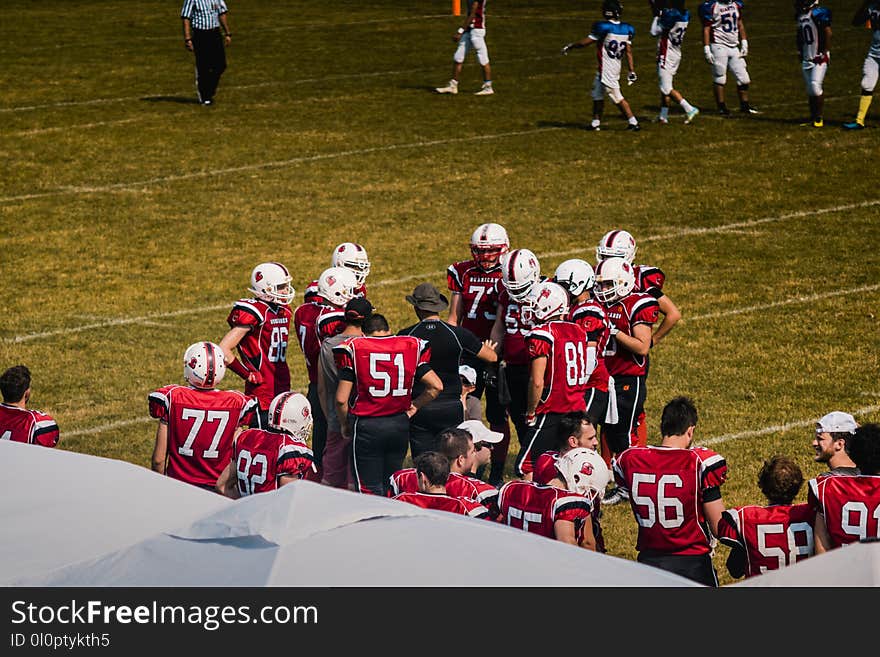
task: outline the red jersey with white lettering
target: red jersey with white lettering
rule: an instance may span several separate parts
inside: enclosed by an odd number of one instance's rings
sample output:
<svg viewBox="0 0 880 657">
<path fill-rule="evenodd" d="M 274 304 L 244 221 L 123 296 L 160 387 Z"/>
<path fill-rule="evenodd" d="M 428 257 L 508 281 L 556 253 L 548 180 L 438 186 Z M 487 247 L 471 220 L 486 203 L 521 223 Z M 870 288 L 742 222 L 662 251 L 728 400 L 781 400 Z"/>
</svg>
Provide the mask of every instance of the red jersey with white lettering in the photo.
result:
<svg viewBox="0 0 880 657">
<path fill-rule="evenodd" d="M 574 492 L 521 480 L 512 480 L 502 486 L 499 493 L 500 521 L 512 527 L 555 539 L 554 523 L 559 519 L 575 523 L 575 533 L 579 544 L 583 536 L 583 526 L 590 516 L 591 504 L 587 497 Z"/>
<path fill-rule="evenodd" d="M 868 538 L 880 539 L 880 476 L 859 475 L 855 476 L 830 476 L 826 475 L 810 480 L 808 490 L 808 502 L 815 511 L 823 515 L 833 548 Z"/>
<path fill-rule="evenodd" d="M 807 504 L 794 505 L 746 506 L 725 510 L 719 523 L 719 540 L 728 545 L 741 547 L 746 555 L 746 577 L 759 575 L 767 571 L 783 568 L 814 554 L 814 533 L 815 511 Z"/>
<path fill-rule="evenodd" d="M 195 485 L 213 488 L 219 476 L 231 458 L 233 436 L 237 427 L 248 423 L 257 406 L 257 401 L 237 391 L 205 390 L 177 385 L 169 385 L 158 389 L 149 395 L 149 415 L 168 424 L 168 440 L 166 458 L 166 475 Z"/>
<path fill-rule="evenodd" d="M 557 413 L 566 413 L 586 410 L 585 394 L 587 389 L 587 336 L 583 328 L 571 322 L 563 321 L 552 321 L 540 325 L 531 330 L 526 340 L 531 360 L 542 357 L 547 359 L 544 377 L 544 388 L 536 410 L 536 414 Z"/>
<path fill-rule="evenodd" d="M 255 429 L 244 430 L 233 442 L 232 458 L 237 476 L 239 493 L 243 496 L 275 490 L 279 487 L 279 481 L 282 476 L 302 478 L 312 469 L 313 459 L 312 450 L 304 443 L 290 435 L 279 431 Z"/>
<path fill-rule="evenodd" d="M 22 443 L 35 444 L 47 447 L 55 447 L 59 439 L 59 429 L 53 418 L 39 410 L 23 409 L 16 406 L 0 403 L 0 440 L 9 440 Z"/>
<path fill-rule="evenodd" d="M 490 338 L 491 332 L 498 310 L 498 298 L 503 287 L 500 264 L 487 272 L 480 268 L 474 260 L 453 263 L 447 270 L 447 280 L 448 288 L 452 293 L 461 295 L 461 314 L 459 318 L 459 325 L 470 330 L 482 341 Z"/>
<path fill-rule="evenodd" d="M 469 27 L 479 29 L 485 29 L 485 10 L 486 0 L 470 0 L 475 5 L 474 10 L 474 17 L 469 26 Z"/>
<path fill-rule="evenodd" d="M 482 519 L 489 519 L 489 513 L 485 507 L 477 502 L 466 498 L 452 496 L 447 494 L 415 492 L 406 492 L 394 496 L 393 499 L 409 503 L 427 509 L 439 510 Z"/>
<path fill-rule="evenodd" d="M 503 286 L 499 294 L 497 312 L 503 315 L 505 332 L 502 344 L 502 358 L 510 365 L 525 365 L 529 363 L 529 356 L 526 341 L 526 336 L 533 327 L 532 323 L 524 321 L 521 315 L 521 305 L 516 301 L 510 298 L 508 291 Z"/>
<path fill-rule="evenodd" d="M 302 303 L 293 314 L 293 321 L 299 343 L 304 355 L 309 382 L 313 384 L 317 384 L 317 369 L 320 352 L 320 343 L 317 332 L 317 321 L 319 316 L 328 306 L 317 301 Z"/>
<path fill-rule="evenodd" d="M 291 311 L 288 306 L 278 305 L 255 299 L 240 299 L 234 305 L 227 319 L 229 327 L 247 327 L 249 331 L 240 342 L 237 347 L 240 358 L 249 368 L 259 371 L 263 381 L 259 386 L 245 381 L 245 394 L 256 396 L 261 409 L 266 410 L 276 395 L 290 390 L 290 374 L 286 359 L 291 316 Z"/>
<path fill-rule="evenodd" d="M 304 294 L 304 303 L 314 303 L 325 304 L 328 302 L 319 294 L 318 281 L 317 279 L 310 282 L 306 288 Z M 355 289 L 355 296 L 360 297 L 366 297 L 367 291 L 366 285 L 364 284 Z"/>
<path fill-rule="evenodd" d="M 720 498 L 720 487 L 727 478 L 727 466 L 723 456 L 703 447 L 683 448 L 652 447 L 631 447 L 618 456 L 613 468 L 617 485 L 630 493 L 630 504 L 639 526 L 636 550 L 681 555 L 700 555 L 709 553 L 711 536 L 703 512 L 703 503 Z"/>
<path fill-rule="evenodd" d="M 340 378 L 354 382 L 354 399 L 350 403 L 352 415 L 374 417 L 387 416 L 405 412 L 411 405 L 413 384 L 430 370 L 430 346 L 426 341 L 410 336 L 357 336 L 345 340 L 333 349 Z"/>
<path fill-rule="evenodd" d="M 325 339 L 342 333 L 346 326 L 344 309 L 326 305 L 318 315 L 315 328 L 318 344 L 322 343 Z"/>
<path fill-rule="evenodd" d="M 643 264 L 641 265 L 633 265 L 632 267 L 635 278 L 635 284 L 634 291 L 648 294 L 656 298 L 664 295 L 662 289 L 665 282 L 665 273 L 659 268 Z"/>
<path fill-rule="evenodd" d="M 648 294 L 640 293 L 632 293 L 620 301 L 604 306 L 609 325 L 614 325 L 619 331 L 631 336 L 635 326 L 642 324 L 652 326 L 657 321 L 659 313 L 659 306 L 655 298 Z M 640 356 L 618 345 L 615 336 L 610 336 L 604 352 L 605 362 L 610 376 L 645 376 L 647 369 L 647 356 Z"/>
<path fill-rule="evenodd" d="M 587 383 L 587 389 L 597 389 L 603 392 L 608 392 L 608 379 L 609 375 L 604 356 L 610 336 L 609 327 L 604 308 L 599 302 L 593 299 L 589 299 L 578 303 L 570 309 L 568 320 L 577 324 L 585 330 L 589 342 L 596 342 L 597 363 Z"/>
<path fill-rule="evenodd" d="M 456 497 L 466 498 L 479 503 L 486 507 L 493 518 L 498 516 L 498 489 L 484 481 L 453 472 L 451 472 L 446 483 L 447 494 Z M 402 493 L 411 493 L 418 492 L 418 476 L 415 468 L 406 468 L 393 473 L 390 478 L 390 496 L 398 495 Z"/>
</svg>

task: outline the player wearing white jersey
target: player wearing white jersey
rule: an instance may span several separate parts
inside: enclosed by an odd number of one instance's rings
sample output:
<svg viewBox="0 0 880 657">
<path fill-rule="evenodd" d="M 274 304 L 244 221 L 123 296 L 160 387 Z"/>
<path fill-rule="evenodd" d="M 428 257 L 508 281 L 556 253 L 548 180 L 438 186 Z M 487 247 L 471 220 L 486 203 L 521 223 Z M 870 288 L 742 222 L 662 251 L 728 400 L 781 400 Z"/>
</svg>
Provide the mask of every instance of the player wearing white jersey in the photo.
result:
<svg viewBox="0 0 880 657">
<path fill-rule="evenodd" d="M 635 31 L 632 25 L 620 21 L 622 6 L 619 0 L 604 0 L 602 7 L 603 20 L 594 23 L 588 36 L 578 41 L 565 45 L 562 50 L 562 54 L 567 54 L 569 50 L 582 48 L 596 42 L 599 68 L 596 74 L 591 95 L 593 100 L 593 117 L 590 128 L 599 131 L 604 110 L 604 95 L 608 95 L 628 121 L 627 130 L 639 131 L 641 128 L 628 103 L 621 93 L 619 80 L 622 67 L 622 60 L 625 56 L 630 73 L 627 77 L 628 85 L 633 83 L 639 78 L 634 70 L 632 51 L 632 41 Z"/>
<path fill-rule="evenodd" d="M 748 54 L 748 41 L 742 18 L 743 0 L 708 0 L 699 6 L 699 14 L 703 23 L 703 34 L 704 54 L 707 62 L 712 65 L 715 97 L 719 113 L 724 116 L 729 116 L 730 112 L 726 105 L 724 88 L 727 80 L 727 70 L 731 70 L 736 80 L 741 112 L 757 115 L 758 110 L 749 104 L 748 93 L 750 81 L 745 59 Z"/>
<path fill-rule="evenodd" d="M 822 112 L 824 103 L 823 82 L 830 59 L 831 25 L 831 9 L 819 6 L 819 0 L 796 0 L 795 4 L 797 12 L 797 42 L 802 62 L 802 71 L 806 87 L 810 111 L 810 122 L 801 125 L 819 128 L 823 126 Z"/>
<path fill-rule="evenodd" d="M 691 105 L 673 86 L 673 79 L 679 68 L 682 56 L 682 43 L 688 26 L 690 14 L 685 8 L 685 0 L 670 0 L 668 7 L 662 10 L 655 16 L 650 29 L 651 35 L 658 37 L 657 52 L 657 66 L 661 108 L 658 120 L 661 124 L 667 124 L 670 98 L 674 99 L 686 113 L 685 123 L 689 123 L 699 114 L 699 110 Z"/>
<path fill-rule="evenodd" d="M 857 11 L 852 20 L 854 26 L 868 25 L 872 31 L 872 42 L 867 56 L 863 65 L 863 75 L 861 83 L 861 94 L 858 113 L 855 120 L 844 124 L 844 128 L 850 130 L 856 130 L 865 128 L 865 119 L 872 100 L 872 93 L 878 82 L 878 72 L 880 72 L 880 0 L 864 0 L 863 4 Z"/>
</svg>

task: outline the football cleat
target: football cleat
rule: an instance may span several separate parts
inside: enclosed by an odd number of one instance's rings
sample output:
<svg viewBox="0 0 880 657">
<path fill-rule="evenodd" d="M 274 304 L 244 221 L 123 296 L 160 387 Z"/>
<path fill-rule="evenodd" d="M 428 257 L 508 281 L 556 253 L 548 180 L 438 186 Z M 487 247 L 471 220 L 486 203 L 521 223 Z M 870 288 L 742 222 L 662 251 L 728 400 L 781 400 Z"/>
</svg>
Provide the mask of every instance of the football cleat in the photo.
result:
<svg viewBox="0 0 880 657">
<path fill-rule="evenodd" d="M 753 115 L 761 114 L 761 112 L 755 107 L 749 104 L 741 106 L 741 112 Z"/>
<path fill-rule="evenodd" d="M 483 84 L 480 90 L 474 93 L 474 95 L 482 96 L 487 95 L 491 95 L 495 93 L 491 85 Z"/>
<path fill-rule="evenodd" d="M 640 124 L 636 123 L 637 124 L 628 124 L 627 128 L 625 128 L 629 131 L 633 131 L 636 132 L 641 130 L 641 128 Z"/>
<path fill-rule="evenodd" d="M 663 125 L 667 125 L 669 122 L 668 118 L 662 116 L 658 116 L 656 120 L 656 122 Z"/>
<path fill-rule="evenodd" d="M 435 89 L 436 92 L 442 94 L 458 94 L 458 85 L 456 81 L 450 80 L 449 84 L 445 87 L 439 87 Z"/>
<path fill-rule="evenodd" d="M 697 115 L 699 115 L 700 111 L 698 108 L 694 107 L 686 113 L 686 118 L 684 122 L 686 124 L 690 124 Z"/>
<path fill-rule="evenodd" d="M 606 493 L 602 500 L 602 505 L 610 506 L 629 500 L 629 494 L 625 491 L 618 487 L 614 487 Z"/>
<path fill-rule="evenodd" d="M 856 121 L 844 123 L 842 127 L 846 130 L 860 130 L 865 129 L 865 125 Z"/>
</svg>

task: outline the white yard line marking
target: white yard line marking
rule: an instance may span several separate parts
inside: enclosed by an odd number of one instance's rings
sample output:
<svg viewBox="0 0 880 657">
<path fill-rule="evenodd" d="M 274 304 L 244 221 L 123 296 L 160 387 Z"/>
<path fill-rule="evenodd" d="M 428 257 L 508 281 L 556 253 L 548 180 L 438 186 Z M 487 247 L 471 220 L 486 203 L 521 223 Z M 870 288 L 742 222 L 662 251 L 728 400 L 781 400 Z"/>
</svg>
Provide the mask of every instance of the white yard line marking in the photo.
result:
<svg viewBox="0 0 880 657">
<path fill-rule="evenodd" d="M 66 131 L 77 129 L 86 129 L 132 123 L 145 120 L 146 117 L 138 117 L 111 121 L 95 122 L 91 123 L 32 129 L 9 133 L 10 136 L 29 136 L 55 132 Z"/>
<path fill-rule="evenodd" d="M 796 212 L 742 222 L 737 222 L 711 227 L 685 228 L 670 232 L 640 238 L 640 242 L 649 242 L 675 239 L 688 235 L 698 235 L 724 232 L 741 228 L 745 226 L 754 226 L 813 215 L 820 215 L 860 208 L 870 207 L 880 204 L 880 200 Z M 20 343 L 32 340 L 100 328 L 137 323 L 145 321 L 230 308 L 230 304 L 211 306 L 146 315 L 139 317 L 110 319 L 81 326 L 20 335 L 2 339 L 2 343 Z M 779 305 L 811 301 L 823 298 L 877 289 L 880 285 L 873 285 L 832 292 L 811 297 L 798 297 L 765 306 L 755 306 L 744 309 L 733 309 L 719 313 L 692 317 L 690 321 L 746 312 Z M 410 275 L 398 278 L 380 280 L 370 284 L 370 287 L 384 287 L 419 279 L 428 280 L 444 274 L 446 270 Z M 573 250 L 538 254 L 540 259 L 583 253 L 584 247 Z"/>
<path fill-rule="evenodd" d="M 153 418 L 149 417 L 142 417 L 133 419 L 117 421 L 87 429 L 71 431 L 62 431 L 63 438 L 68 438 L 81 436 L 98 434 L 115 429 L 148 422 L 157 421 Z"/>
<path fill-rule="evenodd" d="M 395 144 L 291 158 L 291 159 L 258 163 L 227 168 L 160 177 L 139 181 L 96 186 L 72 186 L 45 192 L 0 198 L 0 203 L 5 203 L 71 194 L 85 194 L 137 190 L 147 186 L 234 173 L 291 166 L 299 164 L 400 150 L 427 148 L 454 144 L 485 141 L 538 134 L 563 129 L 555 126 L 525 130 L 474 136 Z"/>
<path fill-rule="evenodd" d="M 800 420 L 792 422 L 741 432 L 712 437 L 703 440 L 699 439 L 695 440 L 695 444 L 709 446 L 735 440 L 766 435 L 814 425 L 818 417 L 805 420 Z M 861 408 L 850 412 L 856 417 L 876 412 L 880 409 L 880 405 L 875 405 Z"/>
</svg>

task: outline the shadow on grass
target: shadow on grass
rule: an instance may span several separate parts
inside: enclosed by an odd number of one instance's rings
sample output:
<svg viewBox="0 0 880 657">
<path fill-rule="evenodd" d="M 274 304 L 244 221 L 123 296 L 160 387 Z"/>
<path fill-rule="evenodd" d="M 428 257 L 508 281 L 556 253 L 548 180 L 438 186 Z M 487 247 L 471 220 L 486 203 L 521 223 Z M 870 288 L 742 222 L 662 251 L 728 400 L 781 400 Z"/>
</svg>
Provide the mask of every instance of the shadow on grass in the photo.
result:
<svg viewBox="0 0 880 657">
<path fill-rule="evenodd" d="M 163 102 L 183 104 L 199 104 L 198 98 L 175 96 L 148 96 L 139 99 L 146 102 Z"/>
<path fill-rule="evenodd" d="M 593 131 L 591 129 L 590 123 L 578 122 L 552 121 L 545 121 L 543 120 L 536 123 L 537 127 L 551 127 L 575 130 Z"/>
</svg>

